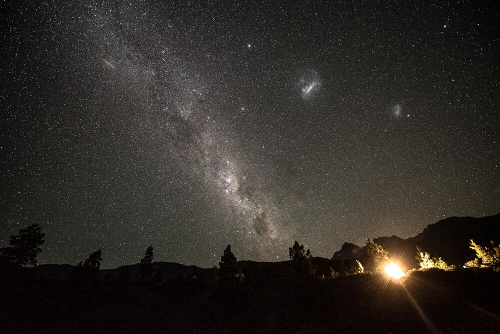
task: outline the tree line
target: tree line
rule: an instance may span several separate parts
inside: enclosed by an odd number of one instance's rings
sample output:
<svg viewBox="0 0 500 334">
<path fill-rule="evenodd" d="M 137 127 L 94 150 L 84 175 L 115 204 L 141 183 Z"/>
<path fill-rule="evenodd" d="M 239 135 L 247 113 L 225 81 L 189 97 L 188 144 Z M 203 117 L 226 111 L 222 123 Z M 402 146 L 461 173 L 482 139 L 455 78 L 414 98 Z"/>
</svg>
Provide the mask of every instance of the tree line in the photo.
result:
<svg viewBox="0 0 500 334">
<path fill-rule="evenodd" d="M 0 267 L 9 268 L 36 266 L 38 254 L 42 251 L 41 247 L 45 242 L 42 227 L 37 224 L 33 224 L 20 230 L 18 234 L 10 236 L 8 247 L 0 248 Z M 470 248 L 474 250 L 477 258 L 466 263 L 464 267 L 475 268 L 492 268 L 496 271 L 500 271 L 500 245 L 491 242 L 491 248 L 482 246 L 471 240 Z M 366 268 L 357 260 L 358 268 L 354 271 L 358 273 L 367 272 L 377 272 L 384 264 L 389 262 L 388 252 L 372 240 L 367 238 L 366 247 L 367 260 L 365 264 Z M 298 271 L 306 275 L 313 276 L 316 269 L 311 261 L 313 257 L 312 253 L 297 241 L 289 249 L 289 258 L 295 265 Z M 229 244 L 224 251 L 219 264 L 219 277 L 223 280 L 243 280 L 241 269 L 237 264 L 237 260 Z M 417 247 L 416 257 L 419 262 L 420 269 L 424 270 L 434 268 L 446 270 L 457 269 L 447 264 L 440 258 L 431 257 L 427 252 L 423 251 Z M 99 271 L 102 260 L 102 253 L 100 249 L 90 253 L 88 258 L 78 263 L 76 267 L 76 273 L 94 274 Z M 144 257 L 139 261 L 141 273 L 146 276 L 154 259 L 153 248 L 151 244 L 146 250 Z M 335 278 L 339 275 L 330 266 L 330 276 Z"/>
</svg>

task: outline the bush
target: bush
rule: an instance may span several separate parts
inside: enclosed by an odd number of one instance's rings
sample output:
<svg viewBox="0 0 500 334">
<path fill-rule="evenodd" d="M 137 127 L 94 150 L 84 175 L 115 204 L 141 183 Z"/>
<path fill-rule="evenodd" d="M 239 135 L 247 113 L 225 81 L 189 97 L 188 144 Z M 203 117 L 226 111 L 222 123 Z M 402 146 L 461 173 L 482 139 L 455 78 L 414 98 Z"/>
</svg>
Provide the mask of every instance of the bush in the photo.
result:
<svg viewBox="0 0 500 334">
<path fill-rule="evenodd" d="M 377 272 L 381 271 L 383 265 L 389 262 L 388 252 L 383 249 L 383 247 L 376 243 L 372 240 L 368 238 L 366 242 L 366 248 L 367 252 L 368 262 L 366 266 L 369 270 L 367 271 Z"/>
<path fill-rule="evenodd" d="M 477 244 L 471 239 L 471 244 L 470 248 L 476 252 L 476 259 L 473 260 L 466 263 L 465 267 L 478 268 L 492 268 L 496 271 L 500 271 L 500 245 L 496 245 L 492 240 L 491 242 L 492 248 L 490 249 Z"/>
<path fill-rule="evenodd" d="M 430 254 L 421 250 L 417 247 L 417 251 L 416 258 L 419 262 L 420 267 L 422 270 L 426 270 L 434 268 L 444 270 L 451 270 L 456 269 L 454 268 L 456 267 L 448 265 L 444 260 L 442 260 L 440 256 L 439 258 L 431 257 Z"/>
</svg>

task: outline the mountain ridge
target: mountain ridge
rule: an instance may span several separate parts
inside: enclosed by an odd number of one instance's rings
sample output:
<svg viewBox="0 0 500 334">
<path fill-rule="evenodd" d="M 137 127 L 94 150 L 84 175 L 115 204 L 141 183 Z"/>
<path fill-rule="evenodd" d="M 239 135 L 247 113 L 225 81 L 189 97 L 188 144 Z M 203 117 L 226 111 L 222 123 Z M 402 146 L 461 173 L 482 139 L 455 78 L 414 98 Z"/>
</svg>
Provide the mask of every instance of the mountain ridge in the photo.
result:
<svg viewBox="0 0 500 334">
<path fill-rule="evenodd" d="M 417 250 L 417 246 L 423 251 L 427 252 L 434 257 L 440 257 L 449 264 L 458 265 L 462 265 L 475 257 L 475 252 L 469 247 L 471 239 L 484 246 L 490 246 L 490 241 L 500 242 L 500 213 L 495 215 L 477 218 L 471 217 L 449 217 L 438 221 L 425 227 L 423 231 L 415 236 L 404 239 L 395 236 L 374 238 L 373 241 L 380 245 L 389 252 L 389 257 L 402 263 L 409 269 L 418 267 L 418 262 L 415 257 Z M 359 246 L 345 242 L 341 249 L 333 254 L 331 260 L 361 259 L 366 253 L 365 246 Z"/>
</svg>

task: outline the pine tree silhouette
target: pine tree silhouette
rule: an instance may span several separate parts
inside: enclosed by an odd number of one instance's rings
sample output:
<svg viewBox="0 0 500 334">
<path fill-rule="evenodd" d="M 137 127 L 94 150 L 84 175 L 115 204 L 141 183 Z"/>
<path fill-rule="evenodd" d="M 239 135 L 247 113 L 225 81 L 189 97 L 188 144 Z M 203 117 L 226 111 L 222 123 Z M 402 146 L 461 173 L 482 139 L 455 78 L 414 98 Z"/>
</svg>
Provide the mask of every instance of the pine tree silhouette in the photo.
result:
<svg viewBox="0 0 500 334">
<path fill-rule="evenodd" d="M 223 281 L 232 281 L 238 279 L 242 279 L 243 275 L 237 265 L 237 260 L 236 256 L 232 253 L 231 249 L 231 245 L 228 245 L 224 251 L 223 256 L 221 256 L 221 262 L 219 262 L 219 278 Z"/>
<path fill-rule="evenodd" d="M 143 280 L 146 278 L 151 278 L 152 271 L 152 267 L 151 264 L 154 258 L 152 245 L 150 245 L 147 249 L 144 257 L 140 262 L 139 269 L 140 279 Z"/>
<path fill-rule="evenodd" d="M 146 265 L 151 264 L 153 259 L 154 259 L 153 250 L 153 248 L 151 244 L 147 249 L 145 255 L 143 259 L 142 258 L 140 264 Z"/>
</svg>

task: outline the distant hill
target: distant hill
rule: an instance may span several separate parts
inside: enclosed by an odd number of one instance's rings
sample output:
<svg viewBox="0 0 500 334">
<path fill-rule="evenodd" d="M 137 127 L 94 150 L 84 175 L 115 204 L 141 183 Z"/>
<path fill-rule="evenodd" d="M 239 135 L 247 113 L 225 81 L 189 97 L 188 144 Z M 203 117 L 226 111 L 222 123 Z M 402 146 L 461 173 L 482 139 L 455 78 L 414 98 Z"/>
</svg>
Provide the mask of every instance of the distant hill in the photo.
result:
<svg viewBox="0 0 500 334">
<path fill-rule="evenodd" d="M 402 239 L 394 235 L 390 237 L 381 237 L 372 239 L 389 252 L 389 258 L 398 260 L 408 269 L 417 267 L 418 263 L 415 257 L 417 246 L 422 250 L 431 254 L 431 256 L 440 257 L 449 264 L 461 265 L 475 257 L 475 252 L 469 248 L 471 239 L 484 246 L 490 246 L 490 240 L 496 242 L 500 242 L 500 214 L 481 218 L 465 217 L 450 217 L 429 225 L 419 235 L 406 239 Z M 346 242 L 339 251 L 334 253 L 332 260 L 361 259 L 366 253 L 364 245 L 362 247 Z"/>
<path fill-rule="evenodd" d="M 335 277 L 320 276 L 316 278 L 300 275 L 302 262 L 287 261 L 274 263 L 264 262 L 240 261 L 245 278 L 241 281 L 213 280 L 217 275 L 217 268 L 202 269 L 173 263 L 157 263 L 149 277 L 139 276 L 139 265 L 125 266 L 110 270 L 101 270 L 97 280 L 50 279 L 58 276 L 71 275 L 72 266 L 41 265 L 36 271 L 47 276 L 35 278 L 24 275 L 32 270 L 0 276 L 0 333 L 97 333 L 101 334 L 120 333 L 333 333 L 498 333 L 500 308 L 498 301 L 500 297 L 500 273 L 488 269 L 451 271 L 433 270 L 412 272 L 406 279 L 404 285 L 380 275 L 366 274 Z M 339 269 L 357 261 L 313 258 L 311 263 L 320 270 Z M 161 277 L 156 277 L 158 272 L 162 272 Z"/>
<path fill-rule="evenodd" d="M 422 250 L 429 253 L 434 257 L 440 257 L 449 264 L 460 265 L 476 257 L 474 251 L 469 248 L 471 238 L 483 246 L 490 246 L 490 240 L 500 243 L 500 214 L 481 218 L 463 217 L 453 217 L 444 219 L 428 226 L 418 235 L 407 239 L 403 239 L 396 236 L 375 238 L 374 241 L 388 251 L 390 258 L 398 261 L 404 269 L 418 268 L 418 262 L 415 257 L 417 246 Z M 217 269 L 211 268 L 201 268 L 176 263 L 162 262 L 154 262 L 147 274 L 141 273 L 139 264 L 128 265 L 113 269 L 104 269 L 99 271 L 99 277 L 105 281 L 122 281 L 135 282 L 147 280 L 156 281 L 186 280 L 197 279 L 210 282 L 217 279 Z M 365 247 L 346 242 L 330 259 L 315 257 L 312 262 L 316 268 L 316 276 L 329 276 L 331 269 L 341 273 L 346 273 L 355 270 L 356 264 L 355 260 L 359 259 L 363 264 L 366 259 L 366 252 Z M 278 262 L 268 262 L 238 261 L 246 278 L 260 280 L 280 280 L 292 278 L 296 275 L 295 270 L 290 261 Z M 65 265 L 46 264 L 31 269 L 35 279 L 47 279 L 70 280 L 74 266 Z"/>
<path fill-rule="evenodd" d="M 151 281 L 165 281 L 180 280 L 201 279 L 205 281 L 212 281 L 216 279 L 217 275 L 217 269 L 210 268 L 206 269 L 193 266 L 187 266 L 182 264 L 167 262 L 153 262 L 147 273 L 141 273 L 141 269 L 139 264 L 127 265 L 112 269 L 102 269 L 98 271 L 98 276 L 102 281 L 113 282 L 119 281 L 124 282 Z M 57 264 L 45 264 L 29 269 L 33 271 L 32 277 L 36 279 L 55 279 L 65 281 L 70 280 L 75 266 L 65 264 L 61 265 Z"/>
<path fill-rule="evenodd" d="M 366 257 L 366 248 L 346 242 L 331 260 L 315 256 L 309 261 L 258 262 L 252 261 L 237 261 L 240 273 L 232 279 L 220 279 L 218 268 L 201 268 L 166 262 L 155 262 L 148 266 L 133 264 L 117 268 L 83 272 L 70 265 L 47 264 L 31 268 L 12 268 L 0 273 L 0 333 L 273 333 L 449 333 L 497 333 L 500 323 L 500 288 L 500 273 L 489 269 L 466 269 L 455 271 L 432 270 L 410 272 L 403 284 L 384 276 L 370 273 L 360 274 L 358 259 L 362 264 Z M 492 217 L 476 218 L 447 218 L 429 226 L 415 237 L 404 239 L 394 236 L 373 239 L 389 251 L 390 258 L 399 260 L 406 269 L 418 266 L 415 258 L 416 246 L 452 264 L 461 264 L 475 256 L 469 248 L 469 238 L 487 246 L 489 240 L 500 241 L 500 214 Z"/>
</svg>

